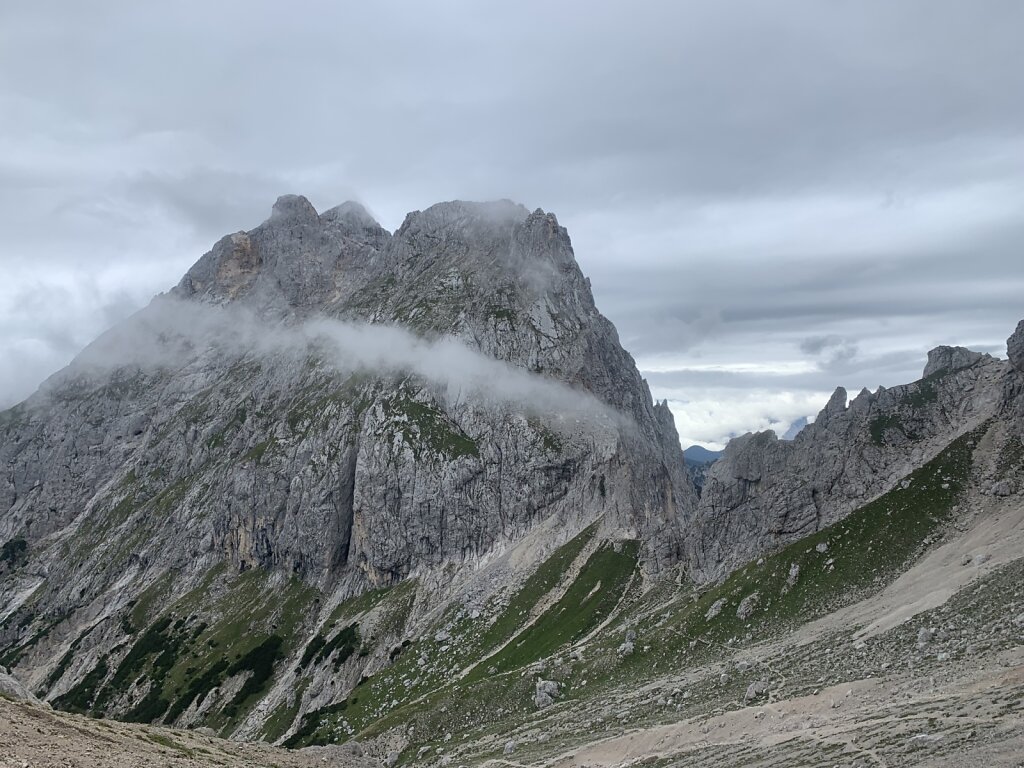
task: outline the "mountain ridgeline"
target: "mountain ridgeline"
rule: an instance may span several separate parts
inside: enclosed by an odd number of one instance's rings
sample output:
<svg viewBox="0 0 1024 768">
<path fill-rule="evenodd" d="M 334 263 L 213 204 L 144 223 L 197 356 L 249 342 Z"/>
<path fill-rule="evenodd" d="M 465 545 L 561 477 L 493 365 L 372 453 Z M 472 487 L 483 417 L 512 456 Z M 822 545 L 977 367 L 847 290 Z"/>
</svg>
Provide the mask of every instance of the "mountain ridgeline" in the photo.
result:
<svg viewBox="0 0 1024 768">
<path fill-rule="evenodd" d="M 717 630 L 709 606 L 739 568 L 859 515 L 964 443 L 996 445 L 1002 457 L 984 476 L 997 494 L 1016 493 L 1024 433 L 1024 322 L 1009 340 L 1010 363 L 955 347 L 933 350 L 921 381 L 854 397 L 839 389 L 815 421 L 789 442 L 767 433 L 737 437 L 709 467 L 698 499 L 667 404 L 656 403 L 609 321 L 598 312 L 565 230 L 552 214 L 507 203 L 443 203 L 409 215 L 393 235 L 354 202 L 318 214 L 305 198 L 287 195 L 259 227 L 222 238 L 170 291 L 99 339 L 25 402 L 0 416 L 0 662 L 56 707 L 98 716 L 214 729 L 223 736 L 306 745 L 360 739 L 380 758 L 411 760 L 440 754 L 438 711 L 467 730 L 454 738 L 490 751 L 537 712 L 570 695 L 585 697 L 649 674 L 632 639 L 655 593 L 682 612 L 659 649 Z"/>
</svg>

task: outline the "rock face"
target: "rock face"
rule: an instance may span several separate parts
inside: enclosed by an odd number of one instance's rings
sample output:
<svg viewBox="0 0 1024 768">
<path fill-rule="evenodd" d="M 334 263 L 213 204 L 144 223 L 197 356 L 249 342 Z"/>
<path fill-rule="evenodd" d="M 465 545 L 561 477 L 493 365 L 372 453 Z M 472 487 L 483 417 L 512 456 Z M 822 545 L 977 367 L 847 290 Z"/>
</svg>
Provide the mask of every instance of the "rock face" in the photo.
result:
<svg viewBox="0 0 1024 768">
<path fill-rule="evenodd" d="M 75 658 L 95 664 L 104 646 L 120 642 L 134 602 L 173 573 L 173 586 L 157 602 L 169 604 L 226 567 L 231 574 L 257 570 L 341 596 L 417 575 L 429 583 L 443 567 L 475 564 L 509 547 L 543 522 L 563 541 L 596 520 L 604 537 L 640 540 L 643 566 L 654 573 L 680 560 L 683 531 L 696 506 L 668 405 L 656 404 L 608 320 L 598 312 L 565 230 L 553 215 L 508 203 L 445 203 L 409 215 L 394 236 L 382 229 L 362 207 L 350 202 L 319 215 L 304 197 L 279 198 L 269 219 L 254 230 L 226 236 L 194 265 L 174 290 L 100 340 L 26 403 L 0 416 L 0 542 L 18 542 L 26 561 L 0 579 L 0 616 L 18 616 L 0 630 L 0 647 L 16 647 L 48 624 L 55 626 L 17 657 L 39 683 L 50 643 L 77 641 Z M 480 367 L 480 376 L 444 370 L 444 354 Z M 548 393 L 573 400 L 574 413 L 543 399 Z M 346 354 L 328 351 L 334 333 Z"/>
<path fill-rule="evenodd" d="M 923 374 L 923 378 L 927 379 L 974 366 L 984 359 L 986 355 L 961 347 L 940 346 L 928 352 L 928 359 Z"/>
<path fill-rule="evenodd" d="M 1007 341 L 1007 349 L 1010 362 L 1018 371 L 1024 372 L 1024 320 L 1022 320 Z"/>
<path fill-rule="evenodd" d="M 688 533 L 690 573 L 700 582 L 721 578 L 743 563 L 822 529 L 892 487 L 898 480 L 933 457 L 953 439 L 999 413 L 1004 408 L 1003 388 L 1011 369 L 1007 363 L 963 348 L 941 347 L 930 352 L 923 379 L 912 384 L 871 392 L 864 390 L 847 405 L 847 392 L 839 387 L 813 423 L 806 427 L 791 441 L 780 441 L 772 431 L 740 436 L 729 443 L 722 458 L 712 465 L 703 489 L 695 522 Z"/>
</svg>

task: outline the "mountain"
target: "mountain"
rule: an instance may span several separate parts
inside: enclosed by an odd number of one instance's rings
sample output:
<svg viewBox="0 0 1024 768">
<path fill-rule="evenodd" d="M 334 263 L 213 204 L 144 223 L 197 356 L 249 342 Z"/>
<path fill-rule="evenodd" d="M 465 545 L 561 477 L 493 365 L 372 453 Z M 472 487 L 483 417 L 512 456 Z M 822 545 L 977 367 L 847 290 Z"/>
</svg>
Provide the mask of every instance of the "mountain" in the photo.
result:
<svg viewBox="0 0 1024 768">
<path fill-rule="evenodd" d="M 711 451 L 699 445 L 693 445 L 683 451 L 684 458 L 689 465 L 700 464 L 709 464 L 718 460 L 722 455 L 722 451 Z"/>
<path fill-rule="evenodd" d="M 53 704 L 2 704 L 17 731 L 0 728 L 0 745 L 23 761 L 43 759 L 28 722 L 93 741 L 101 729 L 75 714 L 146 723 L 145 730 L 113 725 L 104 743 L 121 750 L 134 737 L 195 760 L 246 760 L 208 734 L 297 748 L 358 742 L 346 755 L 392 765 L 619 765 L 632 761 L 759 766 L 841 764 L 1014 765 L 1023 748 L 1024 655 L 1024 321 L 1008 341 L 1009 362 L 951 346 L 931 351 L 920 381 L 853 397 L 839 388 L 816 419 L 789 442 L 768 431 L 732 439 L 696 496 L 667 404 L 655 402 L 611 324 L 598 312 L 566 233 L 553 215 L 509 203 L 443 203 L 412 214 L 391 234 L 354 202 L 319 213 L 302 197 L 286 196 L 261 226 L 220 239 L 167 294 L 100 338 L 26 402 L 0 415 L 0 664 L 6 690 Z M 257 758 L 286 765 L 331 760 L 336 753 L 271 751 Z"/>
<path fill-rule="evenodd" d="M 711 451 L 698 445 L 693 445 L 683 451 L 684 458 L 687 462 L 692 483 L 695 490 L 698 495 L 702 494 L 710 466 L 721 457 L 722 451 Z"/>
<path fill-rule="evenodd" d="M 804 416 L 792 422 L 787 430 L 780 438 L 784 440 L 793 440 L 800 432 L 809 423 L 808 418 Z"/>
<path fill-rule="evenodd" d="M 13 667 L 40 693 L 63 707 L 130 719 L 211 725 L 227 735 L 269 735 L 266 708 L 286 702 L 292 718 L 334 700 L 374 668 L 386 663 L 416 617 L 456 599 L 483 606 L 501 586 L 586 529 L 594 551 L 609 547 L 640 573 L 653 575 L 677 564 L 695 501 L 668 405 L 655 403 L 611 324 L 597 310 L 566 233 L 553 215 L 508 203 L 444 203 L 410 215 L 392 236 L 353 202 L 318 214 L 303 197 L 279 198 L 269 219 L 256 229 L 223 237 L 171 291 L 94 343 L 25 403 L 2 415 L 0 459 L 8 480 L 0 489 L 0 541 L 6 542 L 0 588 L 0 662 Z M 346 599 L 394 586 L 395 615 L 376 630 L 334 627 Z M 286 659 L 293 674 L 310 673 L 296 702 L 292 682 L 272 679 Z M 215 704 L 206 693 L 225 684 L 231 689 Z M 274 733 L 291 723 L 279 711 Z"/>
</svg>

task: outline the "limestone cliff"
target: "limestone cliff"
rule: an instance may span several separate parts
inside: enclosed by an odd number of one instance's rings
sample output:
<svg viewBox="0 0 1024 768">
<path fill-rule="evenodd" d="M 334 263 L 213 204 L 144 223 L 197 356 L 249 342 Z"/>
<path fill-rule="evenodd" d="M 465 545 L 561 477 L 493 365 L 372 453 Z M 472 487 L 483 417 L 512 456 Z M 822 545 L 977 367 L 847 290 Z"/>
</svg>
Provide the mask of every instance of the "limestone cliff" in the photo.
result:
<svg viewBox="0 0 1024 768">
<path fill-rule="evenodd" d="M 300 640 L 322 623 L 324 605 L 414 576 L 440 594 L 544 526 L 549 537 L 523 565 L 595 523 L 602 539 L 639 541 L 641 568 L 655 574 L 681 558 L 682 532 L 696 504 L 668 406 L 655 403 L 610 322 L 599 313 L 566 234 L 553 215 L 505 202 L 486 204 L 451 202 L 412 213 L 392 236 L 354 202 L 320 214 L 301 196 L 278 199 L 270 219 L 253 230 L 226 236 L 195 264 L 172 291 L 100 339 L 24 404 L 0 416 L 0 538 L 14 554 L 0 569 L 0 654 L 38 691 L 71 706 L 139 719 L 213 723 L 205 710 L 188 710 L 152 656 L 137 660 L 128 649 L 149 643 L 223 642 L 208 629 L 228 621 L 245 577 L 284 598 L 260 627 L 276 650 L 254 645 L 251 653 L 300 653 Z M 232 716 L 219 712 L 218 727 L 234 728 L 262 688 L 247 692 L 244 641 L 233 673 L 206 650 L 208 678 L 241 689 Z M 311 686 L 308 697 L 337 695 L 360 678 L 324 676 Z M 169 673 L 197 686 L 203 664 Z M 194 606 L 165 626 L 157 618 L 184 602 Z"/>
</svg>

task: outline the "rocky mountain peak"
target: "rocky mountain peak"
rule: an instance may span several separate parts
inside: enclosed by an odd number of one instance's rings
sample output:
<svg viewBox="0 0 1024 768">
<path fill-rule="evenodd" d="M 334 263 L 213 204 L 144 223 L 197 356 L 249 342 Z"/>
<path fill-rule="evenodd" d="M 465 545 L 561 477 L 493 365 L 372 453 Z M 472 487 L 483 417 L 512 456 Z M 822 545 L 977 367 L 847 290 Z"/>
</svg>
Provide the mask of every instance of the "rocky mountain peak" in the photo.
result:
<svg viewBox="0 0 1024 768">
<path fill-rule="evenodd" d="M 320 221 L 326 224 L 335 224 L 351 232 L 368 231 L 386 235 L 387 233 L 362 204 L 354 201 L 349 201 L 329 209 L 320 214 Z"/>
<path fill-rule="evenodd" d="M 846 389 L 840 386 L 836 388 L 826 405 L 818 415 L 816 422 L 820 427 L 825 427 L 836 417 L 844 413 L 846 409 L 848 398 L 848 394 Z"/>
<path fill-rule="evenodd" d="M 925 378 L 941 372 L 949 372 L 973 366 L 983 359 L 991 356 L 962 347 L 940 346 L 928 352 L 928 359 L 923 374 Z"/>
<path fill-rule="evenodd" d="M 179 297 L 218 303 L 244 301 L 260 311 L 273 315 L 322 310 L 328 302 L 360 285 L 358 276 L 352 279 L 372 256 L 385 247 L 390 236 L 361 205 L 350 201 L 319 215 L 307 198 L 297 195 L 283 195 L 274 203 L 270 217 L 253 230 L 233 234 L 222 239 L 190 269 L 173 292 Z"/>
<path fill-rule="evenodd" d="M 314 207 L 306 197 L 299 195 L 289 194 L 280 196 L 273 205 L 269 221 L 274 223 L 305 224 L 311 225 L 319 223 L 319 217 Z"/>
<path fill-rule="evenodd" d="M 458 200 L 437 203 L 422 211 L 417 210 L 408 213 L 396 236 L 410 232 L 462 231 L 469 235 L 478 235 L 491 230 L 496 230 L 506 232 L 511 225 L 521 222 L 530 214 L 524 206 L 505 199 L 495 201 L 477 202 Z"/>
<path fill-rule="evenodd" d="M 1019 371 L 1024 372 L 1024 319 L 1017 326 L 1014 332 L 1007 340 L 1007 350 L 1010 363 Z"/>
</svg>

